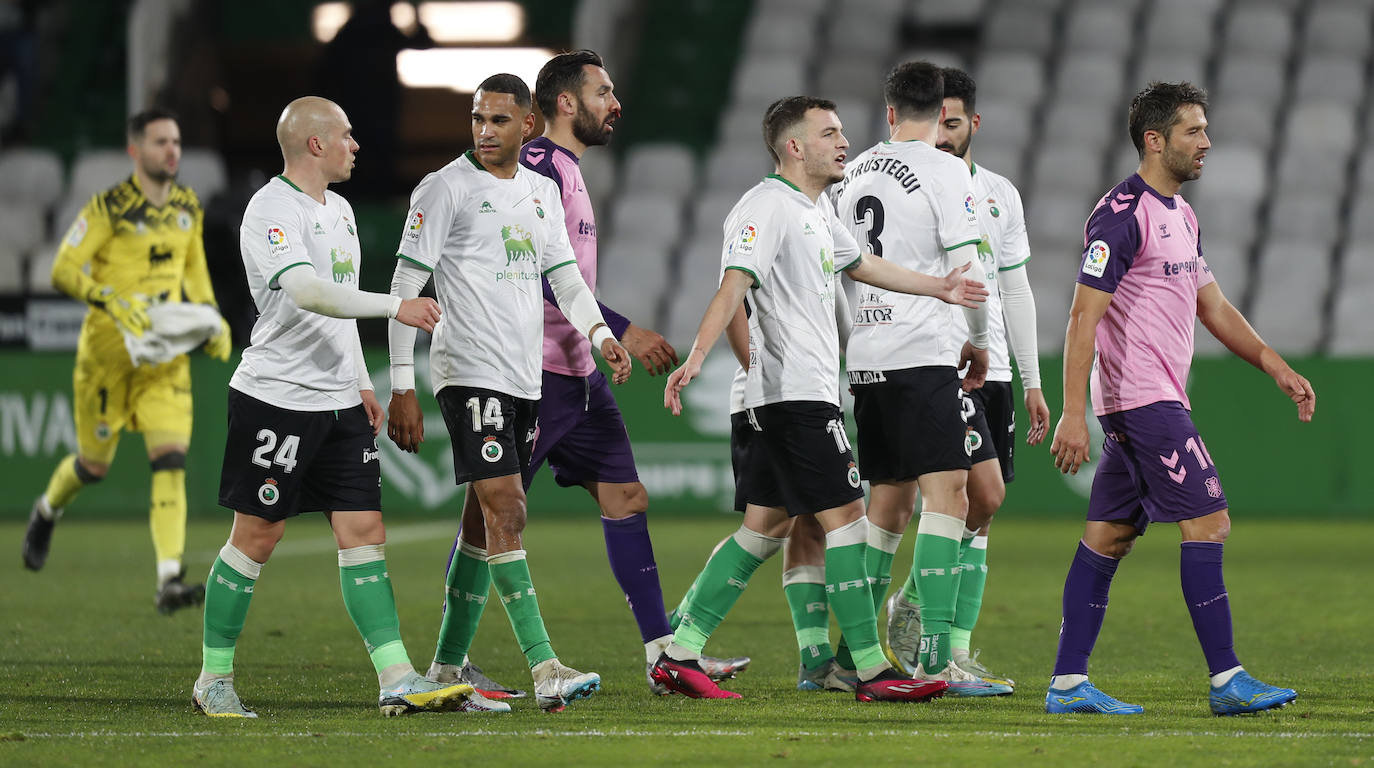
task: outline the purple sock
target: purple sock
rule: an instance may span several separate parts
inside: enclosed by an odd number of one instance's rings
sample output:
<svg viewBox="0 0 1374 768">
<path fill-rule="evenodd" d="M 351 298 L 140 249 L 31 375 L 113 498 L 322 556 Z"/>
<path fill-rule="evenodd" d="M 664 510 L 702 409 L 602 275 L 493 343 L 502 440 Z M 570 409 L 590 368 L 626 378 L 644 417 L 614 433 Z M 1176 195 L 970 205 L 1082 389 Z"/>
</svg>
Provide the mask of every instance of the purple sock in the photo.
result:
<svg viewBox="0 0 1374 768">
<path fill-rule="evenodd" d="M 1074 558 L 1067 575 L 1062 598 L 1062 620 L 1054 675 L 1087 674 L 1088 660 L 1103 623 L 1112 579 L 1120 561 L 1097 554 L 1080 541 Z"/>
<path fill-rule="evenodd" d="M 1204 653 L 1210 674 L 1214 675 L 1241 665 L 1235 653 L 1229 600 L 1223 578 L 1223 544 L 1213 542 L 1190 542 L 1181 543 L 1180 574 L 1183 594 L 1199 641 Z"/>
<path fill-rule="evenodd" d="M 646 515 L 635 514 L 621 519 L 602 518 L 603 529 L 608 559 L 612 572 L 625 595 L 639 628 L 643 643 L 672 633 L 667 620 L 651 541 L 648 532 Z"/>
</svg>

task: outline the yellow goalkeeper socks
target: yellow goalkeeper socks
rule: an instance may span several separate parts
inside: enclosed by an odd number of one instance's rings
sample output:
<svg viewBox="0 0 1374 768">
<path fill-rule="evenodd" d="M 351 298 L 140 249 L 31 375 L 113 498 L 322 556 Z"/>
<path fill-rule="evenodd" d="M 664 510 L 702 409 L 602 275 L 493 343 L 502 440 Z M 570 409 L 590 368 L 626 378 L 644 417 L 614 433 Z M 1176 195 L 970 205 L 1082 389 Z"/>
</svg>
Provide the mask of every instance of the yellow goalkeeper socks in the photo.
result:
<svg viewBox="0 0 1374 768">
<path fill-rule="evenodd" d="M 44 495 L 49 509 L 56 510 L 66 507 L 76 496 L 85 485 L 78 473 L 76 466 L 77 460 L 75 455 L 68 455 L 60 461 L 52 475 Z"/>
</svg>

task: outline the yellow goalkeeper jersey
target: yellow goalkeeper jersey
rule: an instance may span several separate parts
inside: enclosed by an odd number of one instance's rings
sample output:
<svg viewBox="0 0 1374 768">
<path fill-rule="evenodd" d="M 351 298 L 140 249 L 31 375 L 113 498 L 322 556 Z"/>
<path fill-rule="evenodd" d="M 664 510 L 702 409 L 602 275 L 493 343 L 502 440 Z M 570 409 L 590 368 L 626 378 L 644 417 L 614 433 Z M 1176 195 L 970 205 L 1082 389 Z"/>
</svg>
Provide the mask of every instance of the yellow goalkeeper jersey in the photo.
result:
<svg viewBox="0 0 1374 768">
<path fill-rule="evenodd" d="M 119 184 L 92 197 L 70 227 L 60 247 L 52 273 L 54 287 L 79 300 L 90 301 L 93 292 L 108 284 L 119 294 L 140 294 L 152 302 L 181 300 L 215 305 L 203 244 L 203 210 L 193 190 L 175 183 L 164 206 L 151 205 L 134 174 Z M 122 348 L 122 337 L 111 316 L 94 306 L 84 321 L 80 349 L 101 354 L 108 349 Z"/>
</svg>

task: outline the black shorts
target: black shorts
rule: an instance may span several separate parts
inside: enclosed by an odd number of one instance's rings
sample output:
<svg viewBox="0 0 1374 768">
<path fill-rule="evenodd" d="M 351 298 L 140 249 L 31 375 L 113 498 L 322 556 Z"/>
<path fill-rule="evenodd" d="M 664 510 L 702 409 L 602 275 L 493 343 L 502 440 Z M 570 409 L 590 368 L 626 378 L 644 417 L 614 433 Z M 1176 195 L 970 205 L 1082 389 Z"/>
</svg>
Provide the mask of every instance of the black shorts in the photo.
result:
<svg viewBox="0 0 1374 768">
<path fill-rule="evenodd" d="M 748 456 L 753 443 L 753 436 L 755 431 L 749 422 L 747 413 L 742 411 L 730 414 L 731 428 L 730 439 L 731 457 L 735 488 L 734 511 L 743 513 L 748 502 L 748 495 L 745 470 L 748 464 Z"/>
<path fill-rule="evenodd" d="M 972 405 L 972 414 L 969 418 L 969 424 L 973 431 L 969 435 L 972 463 L 977 464 L 994 458 L 999 460 L 1003 479 L 1007 484 L 1014 479 L 1015 412 L 1012 383 L 987 381 L 982 387 L 966 395 L 966 401 Z"/>
<path fill-rule="evenodd" d="M 968 429 L 958 373 L 952 366 L 928 366 L 890 371 L 851 371 L 849 375 L 855 399 L 854 412 L 858 431 L 859 453 L 863 458 L 863 478 L 873 482 L 911 480 L 928 473 L 971 468 L 972 463 L 967 445 Z"/>
<path fill-rule="evenodd" d="M 529 464 L 537 431 L 538 401 L 524 399 L 489 389 L 464 386 L 449 386 L 440 390 L 436 396 L 451 439 L 456 484 L 508 475 L 520 475 Z"/>
<path fill-rule="evenodd" d="M 753 433 L 748 448 L 743 454 L 744 469 L 737 473 L 737 498 L 741 478 L 747 502 L 761 506 L 785 508 L 789 516 L 814 513 L 847 504 L 863 497 L 860 475 L 845 431 L 842 411 L 835 404 L 813 401 L 789 401 L 747 409 L 744 414 Z"/>
<path fill-rule="evenodd" d="M 219 503 L 227 508 L 274 522 L 305 512 L 381 510 L 381 485 L 379 456 L 373 430 L 362 405 L 336 411 L 305 412 L 279 408 L 231 388 L 228 393 L 228 429 L 220 482 Z"/>
</svg>

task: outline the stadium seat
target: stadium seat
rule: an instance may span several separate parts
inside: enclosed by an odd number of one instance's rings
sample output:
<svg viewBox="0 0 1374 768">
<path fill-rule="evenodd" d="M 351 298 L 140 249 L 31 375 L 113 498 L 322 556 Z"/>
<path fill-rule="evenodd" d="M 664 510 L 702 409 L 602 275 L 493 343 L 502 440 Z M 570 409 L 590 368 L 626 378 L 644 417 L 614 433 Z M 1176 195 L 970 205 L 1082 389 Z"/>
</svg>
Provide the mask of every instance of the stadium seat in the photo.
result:
<svg viewBox="0 0 1374 768">
<path fill-rule="evenodd" d="M 226 188 L 228 182 L 227 173 L 223 159 L 214 149 L 189 147 L 183 150 L 178 175 L 178 183 L 190 187 L 196 194 L 203 205 Z"/>
<path fill-rule="evenodd" d="M 1203 48 L 1187 51 L 1148 48 L 1134 68 L 1134 74 L 1126 90 L 1132 92 L 1138 90 L 1152 81 L 1173 82 L 1187 81 L 1196 84 L 1205 84 L 1207 80 L 1206 56 L 1201 52 L 1207 49 Z"/>
<path fill-rule="evenodd" d="M 1240 200 L 1257 200 L 1266 193 L 1268 178 L 1267 161 L 1264 151 L 1255 146 L 1240 141 L 1214 147 L 1209 151 L 1204 172 L 1200 180 L 1194 184 L 1191 193 L 1198 196 L 1223 197 Z"/>
<path fill-rule="evenodd" d="M 34 147 L 20 147 L 6 150 L 0 154 L 0 201 L 24 201 L 35 204 L 45 209 L 55 203 L 62 193 L 64 178 L 62 163 L 56 153 L 46 149 Z"/>
<path fill-rule="evenodd" d="M 1136 2 L 1117 1 L 1107 3 L 1083 4 L 1075 7 L 1072 13 L 1068 14 L 1065 38 L 1062 44 L 1066 51 L 1082 52 L 1086 51 L 1116 54 L 1121 50 L 1121 41 L 1131 39 L 1134 35 L 1133 25 Z"/>
<path fill-rule="evenodd" d="M 1248 314 L 1251 322 L 1263 338 L 1282 354 L 1310 354 L 1316 351 L 1321 340 L 1325 305 L 1330 285 L 1330 271 L 1331 255 L 1329 247 L 1314 248 L 1311 243 L 1304 240 L 1274 240 L 1261 250 L 1259 276 L 1253 307 Z"/>
<path fill-rule="evenodd" d="M 45 213 L 41 205 L 34 202 L 18 200 L 9 200 L 0 206 L 0 272 L 12 272 L 16 283 L 20 282 L 19 275 L 22 271 L 18 266 L 30 251 L 46 239 L 48 234 L 44 225 Z"/>
<path fill-rule="evenodd" d="M 974 26 L 984 16 L 986 8 L 985 0 L 965 0 L 964 2 L 952 3 L 945 0 L 913 0 L 909 5 L 909 18 L 919 27 L 964 26 Z"/>
<path fill-rule="evenodd" d="M 1332 152 L 1310 147 L 1303 140 L 1290 134 L 1283 149 L 1278 152 L 1279 162 L 1277 178 L 1277 188 L 1285 193 L 1299 193 L 1331 199 L 1334 208 L 1338 207 L 1336 203 L 1343 194 L 1348 166 L 1348 157 L 1343 153 Z"/>
<path fill-rule="evenodd" d="M 1093 208 L 1101 197 L 1101 193 L 1077 196 L 1060 194 L 1056 195 L 1036 195 L 1023 193 L 1028 232 L 1033 247 L 1037 241 L 1053 246 L 1056 252 L 1076 256 L 1082 253 L 1084 226 Z"/>
<path fill-rule="evenodd" d="M 620 195 L 613 204 L 608 228 L 611 242 L 617 246 L 623 243 L 638 244 L 651 250 L 658 250 L 669 244 L 675 244 L 682 231 L 682 201 L 676 197 L 660 194 L 632 194 L 622 189 Z"/>
<path fill-rule="evenodd" d="M 838 0 L 834 4 L 834 12 L 842 17 L 850 17 L 869 20 L 873 22 L 898 26 L 902 17 L 906 11 L 907 0 Z"/>
<path fill-rule="evenodd" d="M 1106 191 L 1102 186 L 1101 152 L 1097 150 L 1085 152 L 1083 147 L 1075 142 L 1048 144 L 1036 150 L 1032 156 L 1031 177 L 1037 199 L 1046 196 L 1069 196 L 1082 201 L 1094 200 Z M 1086 208 L 1082 213 L 1085 220 L 1088 212 Z"/>
<path fill-rule="evenodd" d="M 593 201 L 594 211 L 604 212 L 606 202 L 613 198 L 616 188 L 615 180 L 617 167 L 614 154 L 610 152 L 591 152 L 586 154 L 579 160 L 579 168 L 586 183 L 587 189 Z"/>
<path fill-rule="evenodd" d="M 793 52 L 799 48 L 808 50 L 814 47 L 818 20 L 812 15 L 777 12 L 770 9 L 760 8 L 751 17 L 745 36 L 743 51 L 755 55 Z"/>
<path fill-rule="evenodd" d="M 659 310 L 670 273 L 670 250 L 676 244 L 646 243 L 634 237 L 616 238 L 598 253 L 598 293 L 606 304 L 638 324 L 653 328 L 659 321 Z"/>
<path fill-rule="evenodd" d="M 1309 55 L 1304 58 L 1298 68 L 1294 94 L 1300 99 L 1306 101 L 1337 101 L 1357 104 L 1366 88 L 1365 67 L 1362 57 L 1358 59 L 1348 55 L 1323 54 L 1319 55 Z M 1319 48 L 1315 51 L 1325 51 Z"/>
<path fill-rule="evenodd" d="M 1227 55 L 1232 56 L 1237 53 L 1246 53 L 1266 56 L 1281 63 L 1289 53 L 1292 42 L 1295 17 L 1291 9 L 1275 3 L 1240 3 L 1231 10 L 1225 22 L 1224 38 Z"/>
<path fill-rule="evenodd" d="M 1128 139 L 1110 153 L 1109 160 L 1108 175 L 1101 191 L 1104 193 L 1113 186 L 1136 172 L 1140 162 L 1140 156 Z"/>
<path fill-rule="evenodd" d="M 1004 99 L 995 95 L 986 95 L 980 83 L 975 109 L 981 116 L 979 132 L 975 141 L 979 152 L 992 148 L 1020 153 L 1030 141 L 1033 127 L 1033 106 L 1020 101 Z"/>
<path fill-rule="evenodd" d="M 1093 101 L 1107 105 L 1113 105 L 1122 98 L 1125 70 L 1123 58 L 1117 53 L 1087 53 L 1071 52 L 1061 60 L 1055 80 L 1055 99 L 1060 100 Z"/>
<path fill-rule="evenodd" d="M 132 172 L 132 162 L 124 149 L 101 149 L 99 150 L 86 150 L 78 154 L 72 166 L 67 196 L 68 199 L 79 199 L 83 204 L 96 193 L 114 185 L 130 176 Z"/>
<path fill-rule="evenodd" d="M 1207 132 L 1215 148 L 1241 141 L 1266 151 L 1272 146 L 1275 136 L 1275 114 L 1272 109 L 1239 99 L 1224 98 L 1209 107 Z"/>
<path fill-rule="evenodd" d="M 24 266 L 26 259 L 22 253 L 7 247 L 0 246 L 0 296 L 23 293 L 25 288 Z M 0 226 L 5 222 L 0 221 Z"/>
<path fill-rule="evenodd" d="M 823 62 L 816 81 L 815 93 L 826 98 L 849 98 L 881 103 L 883 98 L 883 81 L 890 68 L 887 48 L 879 58 L 866 53 L 862 54 L 829 57 Z"/>
<path fill-rule="evenodd" d="M 1307 13 L 1303 36 L 1303 50 L 1310 54 L 1321 53 L 1337 56 L 1364 57 L 1369 50 L 1371 45 L 1371 15 L 1369 4 L 1352 3 L 1347 0 L 1317 0 Z"/>
<path fill-rule="evenodd" d="M 718 226 L 714 241 L 704 238 L 693 240 L 683 249 L 673 288 L 665 298 L 667 303 L 667 316 L 663 332 L 670 342 L 681 349 L 686 349 L 690 345 L 707 306 L 719 283 L 721 252 L 721 240 Z"/>
<path fill-rule="evenodd" d="M 1374 147 L 1366 146 L 1361 153 L 1357 165 L 1357 176 L 1354 188 L 1359 191 L 1374 191 Z"/>
<path fill-rule="evenodd" d="M 1259 201 L 1231 197 L 1224 194 L 1217 196 L 1206 192 L 1206 188 L 1199 186 L 1192 189 L 1183 189 L 1185 199 L 1190 203 L 1198 217 L 1204 251 L 1213 243 L 1227 243 L 1247 250 L 1254 244 L 1259 226 Z"/>
<path fill-rule="evenodd" d="M 1278 193 L 1272 197 L 1268 214 L 1270 239 L 1275 238 L 1302 241 L 1311 245 L 1319 243 L 1327 245 L 1334 243 L 1340 234 L 1339 220 L 1341 189 L 1329 189 L 1323 194 L 1280 186 Z"/>
<path fill-rule="evenodd" d="M 1055 9 L 1045 9 L 1033 4 L 1002 3 L 994 7 L 984 21 L 980 48 L 994 56 L 1014 52 L 1028 53 L 1038 57 L 1048 54 L 1052 49 L 1055 41 Z"/>
<path fill-rule="evenodd" d="M 983 57 L 974 76 L 979 84 L 979 98 L 1028 105 L 1037 104 L 1045 94 L 1045 78 L 1043 60 L 1039 55 L 1023 52 L 1002 52 L 998 51 Z"/>
<path fill-rule="evenodd" d="M 646 194 L 660 194 L 685 199 L 696 184 L 696 159 L 691 150 L 685 145 L 669 142 L 637 143 L 625 153 L 619 187 L 621 194 L 631 196 Z"/>
<path fill-rule="evenodd" d="M 843 131 L 851 146 L 849 152 L 851 157 L 881 140 L 888 138 L 889 134 L 885 117 L 885 107 L 882 101 L 869 101 L 842 97 L 835 98 L 837 114 L 843 124 Z"/>
<path fill-rule="evenodd" d="M 1208 3 L 1197 0 L 1156 0 L 1151 3 L 1145 21 L 1145 52 L 1162 55 L 1174 53 L 1190 56 L 1213 49 L 1217 2 Z"/>
<path fill-rule="evenodd" d="M 1009 179 L 1020 188 L 1019 181 L 1028 177 L 1023 165 L 1023 154 L 1019 147 L 1009 147 L 976 139 L 972 152 L 977 167 L 984 167 Z"/>
<path fill-rule="evenodd" d="M 1333 298 L 1334 305 L 1332 335 L 1329 350 L 1335 356 L 1374 356 L 1374 329 L 1369 322 L 1369 297 L 1374 294 L 1374 250 L 1368 244 L 1349 248 L 1342 254 L 1340 278 L 1335 282 L 1336 294 Z"/>
<path fill-rule="evenodd" d="M 718 262 L 724 236 L 723 227 L 726 218 L 745 190 L 738 191 L 706 190 L 697 197 L 688 225 L 681 238 L 689 249 L 701 243 L 705 243 L 715 250 Z"/>
<path fill-rule="evenodd" d="M 58 293 L 52 284 L 51 275 L 57 252 L 61 245 L 60 240 L 53 240 L 41 244 L 33 249 L 33 256 L 29 259 L 28 280 L 28 292 L 32 295 L 54 295 Z"/>
<path fill-rule="evenodd" d="M 760 134 L 745 144 L 718 145 L 708 158 L 703 185 L 706 194 L 732 196 L 736 199 L 746 190 L 755 184 L 773 169 Z"/>
<path fill-rule="evenodd" d="M 1337 101 L 1312 101 L 1302 100 L 1290 105 L 1286 110 L 1285 131 L 1285 144 L 1290 137 L 1308 147 L 1342 154 L 1350 152 L 1354 145 L 1356 137 L 1357 119 L 1354 109 L 1350 104 Z"/>
<path fill-rule="evenodd" d="M 738 64 L 733 78 L 732 105 L 756 110 L 761 119 L 763 111 L 770 103 L 783 96 L 803 93 L 807 90 L 804 74 L 804 63 L 799 52 L 787 54 L 751 55 Z"/>
<path fill-rule="evenodd" d="M 755 14 L 768 13 L 773 15 L 798 14 L 807 14 L 814 17 L 826 8 L 829 0 L 757 0 L 755 4 Z"/>
<path fill-rule="evenodd" d="M 1352 202 L 1350 209 L 1352 213 L 1347 222 L 1348 242 L 1363 244 L 1374 242 L 1374 216 L 1369 212 L 1374 211 L 1374 186 L 1367 186 L 1357 192 Z"/>
<path fill-rule="evenodd" d="M 1276 108 L 1283 94 L 1286 77 L 1283 59 L 1262 54 L 1241 53 L 1236 55 L 1227 55 L 1221 60 L 1212 90 L 1218 100 L 1247 101 L 1261 107 Z"/>
<path fill-rule="evenodd" d="M 947 48 L 920 47 L 912 49 L 906 49 L 893 58 L 893 62 L 922 61 L 927 61 L 942 67 L 953 67 L 970 72 L 969 59 L 959 51 Z"/>
<path fill-rule="evenodd" d="M 1065 98 L 1050 102 L 1040 135 L 1048 142 L 1077 144 L 1083 154 L 1098 152 L 1120 133 L 1120 119 L 1115 110 L 1108 111 L 1100 101 Z"/>
<path fill-rule="evenodd" d="M 715 142 L 717 146 L 725 147 L 748 146 L 763 149 L 762 122 L 767 105 L 770 101 L 762 104 L 739 105 L 729 107 L 723 111 L 718 126 Z"/>
</svg>

